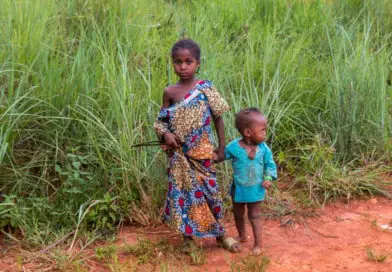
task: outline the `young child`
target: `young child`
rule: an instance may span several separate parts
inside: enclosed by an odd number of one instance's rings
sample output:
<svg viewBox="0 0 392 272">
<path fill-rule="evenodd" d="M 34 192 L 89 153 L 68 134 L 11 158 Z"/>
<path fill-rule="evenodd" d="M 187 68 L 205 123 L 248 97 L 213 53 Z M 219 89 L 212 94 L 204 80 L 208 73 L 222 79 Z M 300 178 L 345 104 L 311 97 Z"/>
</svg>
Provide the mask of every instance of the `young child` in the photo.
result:
<svg viewBox="0 0 392 272">
<path fill-rule="evenodd" d="M 234 252 L 239 250 L 239 243 L 232 238 L 224 238 L 225 231 L 219 220 L 223 215 L 223 206 L 216 178 L 216 174 L 212 159 L 214 152 L 214 141 L 211 123 L 214 122 L 219 141 L 219 146 L 215 151 L 219 160 L 223 160 L 225 143 L 224 126 L 222 114 L 229 110 L 229 106 L 217 91 L 213 84 L 207 80 L 198 80 L 195 76 L 196 71 L 200 65 L 200 49 L 197 43 L 189 39 L 184 39 L 175 43 L 172 48 L 171 54 L 174 70 L 179 79 L 177 83 L 166 88 L 163 95 L 163 105 L 154 124 L 154 129 L 164 145 L 162 146 L 168 155 L 169 164 L 168 173 L 168 190 L 164 213 L 164 219 L 184 236 L 185 247 L 191 245 L 192 237 L 215 237 L 218 243 L 227 249 Z"/>
<path fill-rule="evenodd" d="M 254 247 L 251 253 L 253 255 L 261 255 L 261 210 L 260 203 L 265 199 L 265 189 L 270 188 L 272 180 L 277 180 L 277 172 L 275 163 L 273 159 L 271 151 L 264 142 L 266 137 L 267 125 L 267 119 L 255 108 L 249 108 L 241 111 L 236 115 L 235 122 L 236 129 L 239 131 L 242 137 L 230 142 L 225 149 L 225 159 L 232 159 L 233 175 L 233 183 L 231 189 L 231 194 L 233 202 L 233 209 L 236 227 L 239 234 L 239 242 L 246 242 L 247 238 L 244 219 L 245 205 L 248 209 L 248 218 L 252 227 L 254 238 Z"/>
</svg>

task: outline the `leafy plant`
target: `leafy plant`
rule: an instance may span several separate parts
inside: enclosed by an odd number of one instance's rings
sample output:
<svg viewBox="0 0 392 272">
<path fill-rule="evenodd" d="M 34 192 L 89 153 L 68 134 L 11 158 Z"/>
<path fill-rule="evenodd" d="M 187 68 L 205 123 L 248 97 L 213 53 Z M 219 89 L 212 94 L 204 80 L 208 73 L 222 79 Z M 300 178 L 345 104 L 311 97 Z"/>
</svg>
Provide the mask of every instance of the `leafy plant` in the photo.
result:
<svg viewBox="0 0 392 272">
<path fill-rule="evenodd" d="M 107 261 L 112 259 L 117 253 L 117 246 L 113 245 L 108 245 L 110 246 L 99 247 L 95 249 L 95 256 L 99 261 L 105 260 Z"/>
<path fill-rule="evenodd" d="M 20 225 L 21 220 L 16 203 L 16 196 L 14 195 L 5 195 L 1 196 L 2 199 L 0 203 L 0 229 L 2 229 L 8 226 L 14 228 L 18 228 Z"/>
<path fill-rule="evenodd" d="M 362 170 L 375 162 L 390 162 L 392 125 L 391 102 L 391 55 L 392 9 L 389 1 L 256 1 L 210 1 L 203 6 L 195 1 L 50 1 L 43 6 L 40 1 L 3 0 L 0 15 L 2 49 L 0 53 L 0 191 L 6 196 L 16 196 L 13 202 L 1 206 L 4 223 L 24 230 L 24 241 L 41 246 L 75 229 L 79 223 L 76 214 L 91 201 L 103 201 L 103 216 L 98 215 L 98 206 L 91 210 L 89 227 L 110 229 L 122 220 L 141 225 L 149 225 L 158 223 L 166 191 L 165 155 L 155 147 L 133 148 L 134 144 L 157 139 L 152 126 L 161 104 L 162 90 L 178 80 L 171 68 L 169 48 L 179 37 L 191 37 L 200 44 L 202 51 L 202 65 L 198 77 L 212 80 L 231 106 L 232 112 L 224 116 L 228 140 L 239 136 L 233 125 L 234 113 L 245 107 L 254 106 L 260 108 L 269 119 L 269 143 L 283 172 L 293 175 L 295 187 L 301 191 L 297 196 L 308 202 L 323 204 L 326 199 L 384 192 L 377 181 L 367 175 L 363 178 L 352 172 L 358 166 Z M 228 190 L 231 173 L 229 167 L 221 167 L 220 174 L 224 192 Z"/>
<path fill-rule="evenodd" d="M 111 197 L 109 193 L 106 193 L 101 201 L 90 210 L 87 215 L 85 220 L 84 227 L 88 232 L 92 230 L 102 232 L 109 232 L 109 233 L 113 232 L 116 226 L 121 219 L 119 215 L 119 207 L 115 200 L 119 197 Z"/>
</svg>

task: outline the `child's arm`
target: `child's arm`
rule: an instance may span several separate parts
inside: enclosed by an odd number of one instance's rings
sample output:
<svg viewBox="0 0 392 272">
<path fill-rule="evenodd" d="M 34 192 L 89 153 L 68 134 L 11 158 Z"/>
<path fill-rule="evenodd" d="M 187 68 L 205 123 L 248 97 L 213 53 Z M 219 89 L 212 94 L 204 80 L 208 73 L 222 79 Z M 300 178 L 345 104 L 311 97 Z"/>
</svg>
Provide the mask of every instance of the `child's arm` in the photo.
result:
<svg viewBox="0 0 392 272">
<path fill-rule="evenodd" d="M 273 159 L 273 156 L 271 150 L 267 147 L 269 146 L 265 145 L 266 151 L 264 155 L 264 175 L 263 180 L 264 178 L 263 184 L 262 184 L 264 188 L 269 189 L 272 185 L 272 181 L 277 179 L 277 172 L 276 165 Z"/>
</svg>

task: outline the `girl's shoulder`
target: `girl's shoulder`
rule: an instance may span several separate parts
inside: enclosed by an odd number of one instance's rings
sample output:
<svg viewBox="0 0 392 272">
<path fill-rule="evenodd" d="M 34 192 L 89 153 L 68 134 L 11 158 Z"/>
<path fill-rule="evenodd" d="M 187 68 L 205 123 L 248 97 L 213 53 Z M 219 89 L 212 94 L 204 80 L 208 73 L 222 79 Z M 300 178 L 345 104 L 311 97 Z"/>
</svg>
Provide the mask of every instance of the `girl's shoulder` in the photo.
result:
<svg viewBox="0 0 392 272">
<path fill-rule="evenodd" d="M 201 89 L 208 88 L 210 88 L 214 86 L 212 82 L 213 81 L 211 81 L 207 79 L 203 80 L 199 80 L 198 85 Z"/>
</svg>

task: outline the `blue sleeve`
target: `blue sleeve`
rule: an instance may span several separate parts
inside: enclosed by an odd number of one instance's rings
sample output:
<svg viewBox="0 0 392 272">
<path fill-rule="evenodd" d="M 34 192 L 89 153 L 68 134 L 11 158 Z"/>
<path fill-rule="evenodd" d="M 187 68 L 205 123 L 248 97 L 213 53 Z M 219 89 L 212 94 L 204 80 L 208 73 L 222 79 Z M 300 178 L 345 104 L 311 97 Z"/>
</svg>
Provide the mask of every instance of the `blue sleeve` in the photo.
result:
<svg viewBox="0 0 392 272">
<path fill-rule="evenodd" d="M 233 159 L 233 154 L 231 149 L 231 145 L 230 144 L 226 146 L 225 149 L 225 160 L 229 160 Z"/>
<path fill-rule="evenodd" d="M 270 149 L 267 145 L 263 145 L 265 146 L 264 161 L 264 177 L 269 176 L 273 179 L 271 180 L 276 180 L 277 178 L 277 168 L 275 162 L 274 162 L 272 153 Z"/>
</svg>

